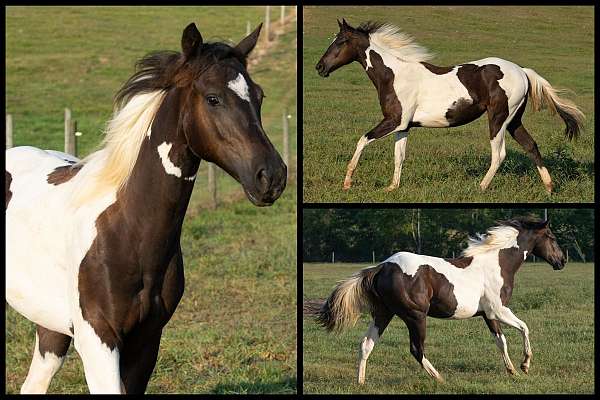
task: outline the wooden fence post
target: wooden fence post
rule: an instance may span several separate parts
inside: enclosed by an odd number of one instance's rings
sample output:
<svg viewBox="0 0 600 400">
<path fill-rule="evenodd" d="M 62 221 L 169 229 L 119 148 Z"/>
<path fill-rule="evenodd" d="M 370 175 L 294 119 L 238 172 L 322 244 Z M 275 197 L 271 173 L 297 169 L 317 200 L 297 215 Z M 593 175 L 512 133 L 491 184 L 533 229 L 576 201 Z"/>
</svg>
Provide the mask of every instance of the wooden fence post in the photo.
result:
<svg viewBox="0 0 600 400">
<path fill-rule="evenodd" d="M 265 33 L 266 33 L 265 37 L 265 41 L 268 43 L 270 40 L 270 6 L 265 6 Z"/>
<path fill-rule="evenodd" d="M 285 16 L 285 5 L 283 5 L 281 6 L 280 23 L 282 27 L 283 28 Z"/>
<path fill-rule="evenodd" d="M 247 21 L 246 28 L 246 37 L 250 35 L 251 31 L 251 26 L 250 21 Z"/>
<path fill-rule="evenodd" d="M 289 137 L 289 123 L 288 121 L 289 117 L 287 113 L 287 109 L 284 110 L 283 119 L 283 160 L 289 170 L 289 145 L 288 141 Z"/>
<path fill-rule="evenodd" d="M 64 152 L 75 156 L 75 139 L 74 132 L 72 129 L 72 116 L 70 108 L 65 108 L 64 119 Z"/>
<path fill-rule="evenodd" d="M 217 203 L 217 192 L 216 177 L 216 173 L 215 168 L 213 163 L 208 163 L 208 184 L 211 201 L 210 206 L 212 209 L 216 209 L 218 204 Z"/>
<path fill-rule="evenodd" d="M 7 113 L 6 118 L 6 147 L 7 149 L 13 147 L 13 130 L 12 115 Z"/>
</svg>

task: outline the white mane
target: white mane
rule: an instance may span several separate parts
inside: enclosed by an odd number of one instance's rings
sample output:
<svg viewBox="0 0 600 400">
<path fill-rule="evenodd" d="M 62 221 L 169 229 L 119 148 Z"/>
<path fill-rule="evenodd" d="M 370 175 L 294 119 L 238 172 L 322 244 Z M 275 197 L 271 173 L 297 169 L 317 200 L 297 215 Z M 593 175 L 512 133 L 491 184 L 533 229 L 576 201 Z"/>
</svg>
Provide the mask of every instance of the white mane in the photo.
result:
<svg viewBox="0 0 600 400">
<path fill-rule="evenodd" d="M 106 133 L 100 149 L 86 157 L 79 163 L 84 164 L 82 170 L 73 178 L 82 180 L 76 184 L 74 200 L 74 205 L 81 205 L 87 200 L 94 198 L 105 193 L 109 190 L 117 191 L 125 185 L 131 174 L 138 157 L 141 146 L 150 128 L 154 118 L 165 95 L 165 91 L 155 91 L 155 92 L 139 94 L 133 97 L 120 109 L 116 109 L 112 118 L 107 124 Z"/>
<path fill-rule="evenodd" d="M 517 245 L 517 238 L 519 231 L 513 227 L 505 226 L 496 226 L 488 230 L 486 235 L 477 234 L 477 238 L 469 238 L 469 243 L 467 248 L 463 251 L 463 255 L 467 257 L 478 255 L 489 251 L 503 248 L 516 247 Z"/>
<path fill-rule="evenodd" d="M 411 36 L 400 31 L 398 27 L 390 24 L 385 24 L 369 35 L 370 42 L 378 46 L 387 51 L 394 56 L 404 61 L 415 62 L 428 61 L 434 57 L 427 49 L 417 44 Z"/>
</svg>

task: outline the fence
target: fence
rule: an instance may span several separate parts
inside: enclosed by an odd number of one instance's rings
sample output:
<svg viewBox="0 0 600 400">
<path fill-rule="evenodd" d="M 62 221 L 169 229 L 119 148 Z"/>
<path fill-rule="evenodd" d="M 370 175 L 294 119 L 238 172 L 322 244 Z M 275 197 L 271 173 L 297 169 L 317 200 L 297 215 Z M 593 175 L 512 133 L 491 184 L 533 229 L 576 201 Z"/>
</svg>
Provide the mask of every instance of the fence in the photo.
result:
<svg viewBox="0 0 600 400">
<path fill-rule="evenodd" d="M 64 116 L 64 152 L 78 157 L 78 139 L 83 134 L 77 130 L 77 120 L 73 119 L 71 109 L 65 107 Z M 218 171 L 213 163 L 207 163 L 208 167 L 207 176 L 210 207 L 214 209 L 218 206 L 217 185 L 218 179 Z M 289 121 L 292 116 L 285 107 L 282 116 L 282 157 L 284 162 L 288 167 L 288 175 L 289 173 Z M 271 6 L 265 6 L 264 35 L 267 44 L 271 42 L 273 38 L 271 30 Z M 11 114 L 6 114 L 6 149 L 13 147 L 13 119 Z M 281 34 L 286 21 L 286 6 L 280 6 L 280 12 L 279 27 L 282 29 L 275 34 Z M 291 6 L 293 13 L 288 15 L 288 21 L 295 19 L 297 15 L 296 6 Z M 248 20 L 246 26 L 246 35 L 250 34 L 251 24 Z"/>
</svg>

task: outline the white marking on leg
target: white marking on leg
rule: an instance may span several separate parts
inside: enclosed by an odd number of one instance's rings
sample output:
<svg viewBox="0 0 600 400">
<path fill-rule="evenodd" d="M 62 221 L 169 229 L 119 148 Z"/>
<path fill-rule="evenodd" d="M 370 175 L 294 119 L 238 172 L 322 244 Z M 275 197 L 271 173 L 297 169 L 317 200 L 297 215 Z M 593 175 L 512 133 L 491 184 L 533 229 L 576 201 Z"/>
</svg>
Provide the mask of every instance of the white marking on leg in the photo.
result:
<svg viewBox="0 0 600 400">
<path fill-rule="evenodd" d="M 50 384 L 53 377 L 61 367 L 64 361 L 64 357 L 59 357 L 51 352 L 47 352 L 42 356 L 40 352 L 39 343 L 39 338 L 36 331 L 35 342 L 35 346 L 32 360 L 27 377 L 21 388 L 21 394 L 45 394 Z"/>
<path fill-rule="evenodd" d="M 349 189 L 352 183 L 352 175 L 355 169 L 360 158 L 362 152 L 365 146 L 376 139 L 367 139 L 366 135 L 363 135 L 359 140 L 354 154 L 347 168 L 347 172 L 344 183 L 344 189 Z"/>
<path fill-rule="evenodd" d="M 529 330 L 527 325 L 521 320 L 515 316 L 511 310 L 507 307 L 503 306 L 495 313 L 496 315 L 495 319 L 496 319 L 519 330 L 522 334 L 523 340 L 523 349 L 524 359 L 521 365 L 522 370 L 527 373 L 529 368 L 530 362 L 532 355 L 531 347 L 529 339 Z"/>
<path fill-rule="evenodd" d="M 180 168 L 174 165 L 172 161 L 170 160 L 169 155 L 170 149 L 172 148 L 172 144 L 164 142 L 158 146 L 157 149 L 159 155 L 164 169 L 167 174 L 173 175 L 179 178 L 182 176 L 182 172 Z"/>
<path fill-rule="evenodd" d="M 506 368 L 509 373 L 514 374 L 516 372 L 508 353 L 506 339 L 504 335 L 496 333 L 497 334 L 491 333 L 494 339 L 497 347 L 501 353 Z"/>
<path fill-rule="evenodd" d="M 358 382 L 360 384 L 364 384 L 365 381 L 366 363 L 369 356 L 372 351 L 375 344 L 379 338 L 378 329 L 372 321 L 360 345 L 359 350 Z"/>
<path fill-rule="evenodd" d="M 121 383 L 119 361 L 119 352 L 117 348 L 111 350 L 98 336 L 92 326 L 86 321 L 82 319 L 75 327 L 74 345 L 80 356 L 83 363 L 86 380 L 91 394 L 100 393 L 121 393 Z"/>
<path fill-rule="evenodd" d="M 439 373 L 427 359 L 423 356 L 421 363 L 423 367 L 429 375 L 435 379 L 440 382 L 444 382 L 444 381 L 442 377 Z"/>
<path fill-rule="evenodd" d="M 548 192 L 552 192 L 552 181 L 548 171 L 544 166 L 537 166 L 538 171 L 546 189 Z"/>
<path fill-rule="evenodd" d="M 488 187 L 491 181 L 505 157 L 505 128 L 503 125 L 502 127 L 495 137 L 490 141 L 492 157 L 491 160 L 491 164 L 488 171 L 480 184 L 481 189 L 484 190 Z"/>
<path fill-rule="evenodd" d="M 405 158 L 405 154 L 408 134 L 407 132 L 396 132 L 395 135 L 395 146 L 394 153 L 395 157 L 394 172 L 392 182 L 388 188 L 386 188 L 386 191 L 391 191 L 399 187 L 399 183 L 402 167 L 403 162 Z"/>
<path fill-rule="evenodd" d="M 227 83 L 227 86 L 239 96 L 239 97 L 248 102 L 250 102 L 249 91 L 248 85 L 245 79 L 241 73 L 238 73 L 236 79 L 232 80 Z"/>
<path fill-rule="evenodd" d="M 527 257 L 527 255 L 528 251 L 526 250 L 524 250 L 523 260 L 524 258 L 524 261 Z"/>
</svg>

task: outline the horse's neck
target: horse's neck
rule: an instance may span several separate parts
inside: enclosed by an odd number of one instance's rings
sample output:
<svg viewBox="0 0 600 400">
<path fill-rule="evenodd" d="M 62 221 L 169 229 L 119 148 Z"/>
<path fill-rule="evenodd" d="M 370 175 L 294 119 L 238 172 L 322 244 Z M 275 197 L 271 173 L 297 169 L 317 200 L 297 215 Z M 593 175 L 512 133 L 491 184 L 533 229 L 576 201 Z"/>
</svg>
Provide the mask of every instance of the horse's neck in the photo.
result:
<svg viewBox="0 0 600 400">
<path fill-rule="evenodd" d="M 149 246 L 156 244 L 162 246 L 170 240 L 178 238 L 192 191 L 200 160 L 189 149 L 179 121 L 180 111 L 180 97 L 175 90 L 166 96 L 153 121 L 150 136 L 145 138 L 128 184 L 119 195 L 126 209 L 127 220 L 140 224 L 151 224 L 154 236 L 143 239 L 157 243 L 144 243 Z"/>
<path fill-rule="evenodd" d="M 369 43 L 369 46 L 363 50 L 359 51 L 359 56 L 358 60 L 365 70 L 368 76 L 378 91 L 383 87 L 387 86 L 388 84 L 397 85 L 402 82 L 410 83 L 416 79 L 419 72 L 418 63 L 404 61 L 398 58 L 387 50 L 373 43 Z M 377 62 L 373 59 L 374 55 L 371 53 L 368 58 L 366 53 L 372 50 L 374 50 L 381 58 L 383 63 Z M 407 79 L 410 75 L 411 79 Z"/>
</svg>

